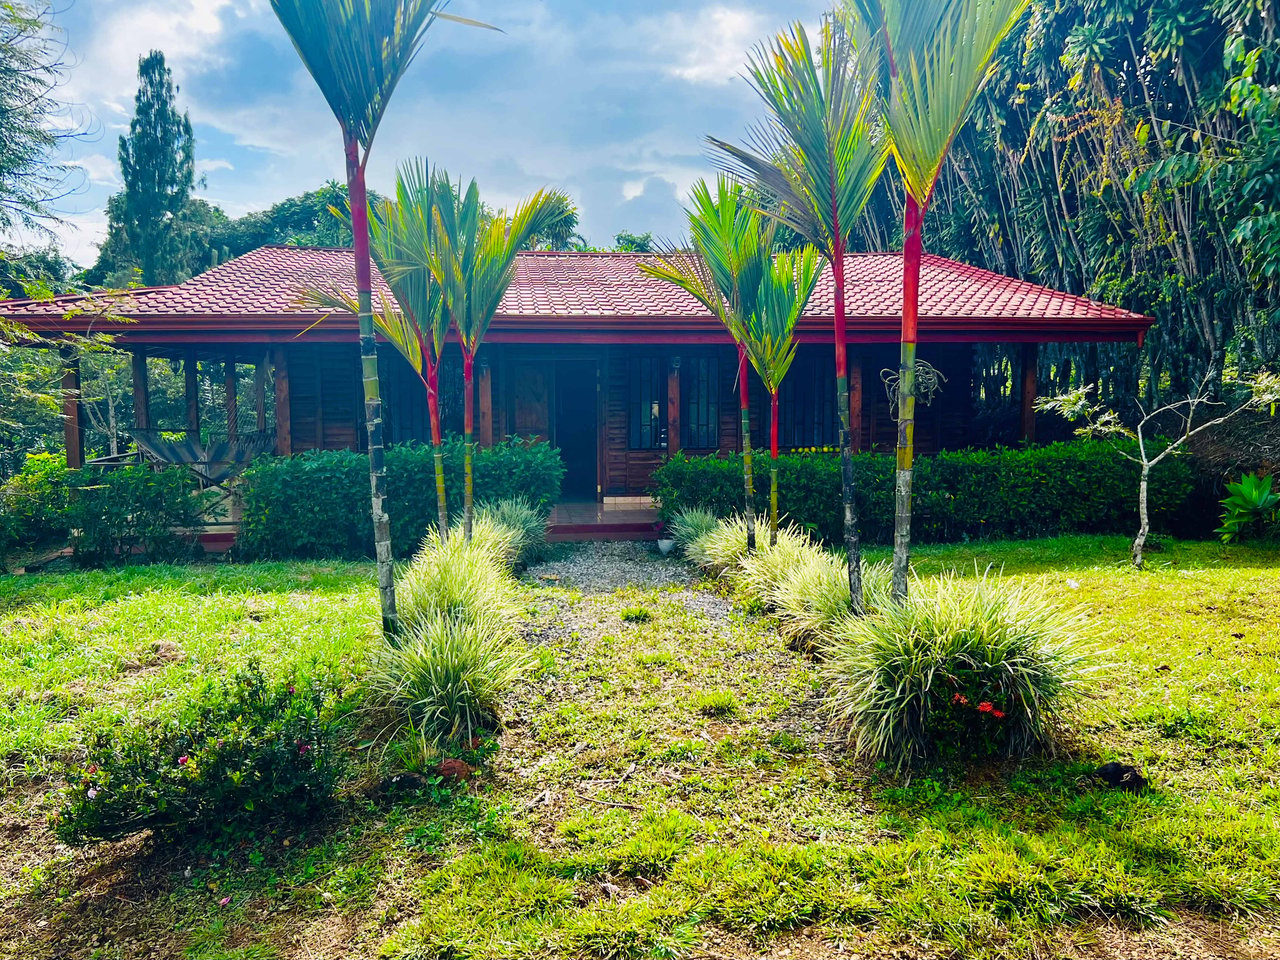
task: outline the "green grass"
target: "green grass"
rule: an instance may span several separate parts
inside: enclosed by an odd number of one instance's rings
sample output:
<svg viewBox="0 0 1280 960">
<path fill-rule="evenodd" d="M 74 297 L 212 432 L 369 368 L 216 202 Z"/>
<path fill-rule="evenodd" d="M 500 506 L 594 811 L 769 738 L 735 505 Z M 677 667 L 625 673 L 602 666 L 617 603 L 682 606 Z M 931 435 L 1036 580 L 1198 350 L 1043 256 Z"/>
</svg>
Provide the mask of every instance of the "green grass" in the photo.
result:
<svg viewBox="0 0 1280 960">
<path fill-rule="evenodd" d="M 1119 537 L 921 548 L 916 571 L 972 577 L 987 567 L 1083 608 L 1114 654 L 1096 696 L 1073 709 L 1069 755 L 979 768 L 927 767 L 907 777 L 850 759 L 820 713 L 818 665 L 787 648 L 770 617 L 750 614 L 709 586 L 582 595 L 554 587 L 520 587 L 533 651 L 545 668 L 505 698 L 501 749 L 473 788 L 378 804 L 365 796 L 380 758 L 351 745 L 368 772 L 321 821 L 287 824 L 219 846 L 154 847 L 144 838 L 73 852 L 52 842 L 43 824 L 49 770 L 76 750 L 106 714 L 160 714 L 181 700 L 195 678 L 259 657 L 269 668 L 337 671 L 357 682 L 366 670 L 377 613 L 371 566 L 319 564 L 141 568 L 105 573 L 0 578 L 0 747 L 7 780 L 0 808 L 0 955 L 131 956 L 133 942 L 169 957 L 759 957 L 762 952 L 822 956 L 839 940 L 864 955 L 889 948 L 969 958 L 1057 955 L 1114 920 L 1122 938 L 1158 937 L 1185 945 L 1203 917 L 1227 923 L 1222 940 L 1253 935 L 1271 956 L 1280 887 L 1280 555 L 1239 545 L 1171 543 L 1140 573 L 1126 567 L 1127 543 Z M 1139 797 L 1099 789 L 1087 775 L 1104 758 L 1138 763 L 1155 788 Z M 644 607 L 650 618 L 618 624 L 625 608 Z"/>
</svg>

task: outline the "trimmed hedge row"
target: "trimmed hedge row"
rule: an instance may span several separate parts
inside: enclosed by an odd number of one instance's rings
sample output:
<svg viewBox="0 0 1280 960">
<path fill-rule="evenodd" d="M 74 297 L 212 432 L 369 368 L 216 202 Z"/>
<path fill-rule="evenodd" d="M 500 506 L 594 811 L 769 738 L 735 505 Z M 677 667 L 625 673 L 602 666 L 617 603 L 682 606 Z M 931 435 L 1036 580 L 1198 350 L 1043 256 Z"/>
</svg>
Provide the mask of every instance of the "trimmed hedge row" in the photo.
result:
<svg viewBox="0 0 1280 960">
<path fill-rule="evenodd" d="M 1137 525 L 1138 466 L 1123 457 L 1106 441 L 1083 440 L 1029 448 L 946 452 L 916 459 L 913 505 L 913 538 L 920 542 L 951 542 L 970 539 L 1023 539 L 1075 533 L 1132 533 Z M 741 456 L 675 456 L 654 473 L 652 491 L 664 520 L 690 508 L 708 509 L 724 518 L 740 509 L 742 493 Z M 797 453 L 779 457 L 779 509 L 782 514 L 829 543 L 842 541 L 839 455 L 827 453 Z M 869 543 L 892 543 L 894 456 L 885 454 L 858 454 L 853 458 L 861 536 Z M 1193 467 L 1187 461 L 1171 458 L 1153 471 L 1150 494 L 1153 527 L 1182 534 L 1201 532 L 1189 529 L 1183 512 L 1194 491 Z M 766 510 L 768 454 L 757 454 L 756 510 Z"/>
<path fill-rule="evenodd" d="M 189 531 L 201 525 L 202 512 L 209 498 L 185 467 L 155 468 L 139 465 L 108 469 L 89 466 L 70 471 L 63 456 L 29 455 L 22 471 L 0 487 L 0 571 L 6 552 L 17 549 L 28 550 L 70 539 L 75 564 L 85 567 L 105 566 L 137 559 L 172 561 L 189 559 L 200 551 Z"/>
<path fill-rule="evenodd" d="M 287 458 L 261 458 L 249 467 L 241 479 L 242 517 L 236 552 L 245 559 L 358 558 L 372 556 L 373 547 L 369 508 L 368 455 L 347 451 L 314 451 Z M 565 470 L 557 450 L 544 443 L 511 439 L 477 451 L 474 460 L 474 489 L 478 503 L 521 498 L 546 511 L 558 499 Z M 429 445 L 407 444 L 387 448 L 388 511 L 392 522 L 392 543 L 399 556 L 411 556 L 437 520 L 433 450 Z M 462 512 L 464 444 L 458 439 L 444 442 L 447 502 L 455 516 Z"/>
</svg>

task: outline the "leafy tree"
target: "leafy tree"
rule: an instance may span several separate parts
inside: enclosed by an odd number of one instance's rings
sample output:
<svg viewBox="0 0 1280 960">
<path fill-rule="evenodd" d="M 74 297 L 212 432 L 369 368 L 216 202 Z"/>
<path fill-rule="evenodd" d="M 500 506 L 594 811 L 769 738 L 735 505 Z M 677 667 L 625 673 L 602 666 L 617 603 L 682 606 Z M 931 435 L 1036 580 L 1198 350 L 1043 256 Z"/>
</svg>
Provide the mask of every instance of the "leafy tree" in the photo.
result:
<svg viewBox="0 0 1280 960">
<path fill-rule="evenodd" d="M 614 249 L 619 252 L 648 253 L 654 252 L 654 240 L 651 231 L 640 234 L 623 231 L 615 235 L 615 242 Z"/>
<path fill-rule="evenodd" d="M 444 310 L 457 333 L 463 356 L 464 406 L 464 537 L 471 539 L 473 514 L 474 407 L 473 365 L 475 357 L 504 294 L 515 277 L 517 252 L 526 248 L 532 239 L 553 229 L 558 219 L 565 216 L 565 208 L 551 192 L 540 191 L 518 205 L 509 217 L 503 211 L 487 219 L 475 180 L 471 181 L 465 192 L 454 188 L 444 171 L 432 175 L 435 195 L 434 234 L 431 244 L 406 249 L 406 253 L 420 257 L 442 289 Z"/>
<path fill-rule="evenodd" d="M 1280 376 L 1263 371 L 1244 383 L 1248 393 L 1239 402 L 1227 403 L 1215 399 L 1208 377 L 1190 395 L 1147 410 L 1139 399 L 1136 403 L 1141 415 L 1133 427 L 1128 427 L 1117 412 L 1096 400 L 1090 384 L 1057 396 L 1037 399 L 1037 408 L 1063 415 L 1068 420 L 1084 422 L 1076 432 L 1083 436 L 1097 436 L 1111 439 L 1128 438 L 1138 441 L 1135 453 L 1116 443 L 1118 454 L 1140 465 L 1139 495 L 1139 529 L 1131 548 L 1133 566 L 1142 569 L 1144 562 L 1144 549 L 1149 533 L 1148 491 L 1151 470 L 1167 458 L 1179 454 L 1192 438 L 1246 411 L 1275 407 L 1280 401 Z M 1225 412 L 1212 413 L 1225 407 Z"/>
<path fill-rule="evenodd" d="M 19 225 L 34 229 L 53 218 L 48 205 L 67 192 L 68 167 L 54 158 L 61 142 L 79 134 L 74 128 L 64 133 L 65 125 L 52 123 L 66 109 L 54 95 L 64 76 L 57 30 L 51 23 L 50 6 L 17 0 L 0 1 L 0 132 L 0 231 Z"/>
<path fill-rule="evenodd" d="M 864 610 L 859 537 L 855 503 L 848 376 L 844 262 L 863 213 L 886 162 L 886 150 L 875 121 L 874 90 L 842 18 L 825 18 L 816 57 L 804 28 L 799 23 L 751 56 L 749 78 L 765 104 L 768 116 L 747 148 L 709 137 L 709 144 L 725 154 L 728 168 L 754 183 L 762 210 L 815 246 L 831 268 L 834 285 L 834 334 L 842 474 L 843 519 L 851 602 L 856 613 Z"/>
<path fill-rule="evenodd" d="M 372 300 L 372 278 L 365 171 L 372 143 L 394 90 L 423 43 L 427 31 L 439 18 L 459 19 L 441 12 L 439 0 L 271 0 L 272 8 L 339 123 L 343 138 L 352 224 L 362 366 L 372 492 L 372 516 L 384 634 L 390 638 L 398 634 L 389 523 L 385 508 L 386 488 L 380 391 Z"/>
<path fill-rule="evenodd" d="M 176 91 L 162 51 L 153 51 L 139 60 L 138 87 L 129 133 L 119 139 L 119 158 L 124 189 L 108 201 L 108 235 L 102 246 L 98 263 L 90 274 L 91 281 L 123 285 L 137 268 L 144 286 L 175 283 L 188 279 L 198 268 L 195 260 L 200 246 L 193 220 L 205 211 L 187 209 L 194 184 L 194 140 L 189 116 L 176 110 Z"/>
<path fill-rule="evenodd" d="M 893 574 L 893 597 L 900 602 L 907 596 L 911 534 L 911 504 L 917 364 L 917 332 L 923 220 L 955 136 L 967 121 L 976 95 L 993 74 L 992 62 L 999 47 L 1031 0 L 953 0 L 928 4 L 906 0 L 857 0 L 858 14 L 877 47 L 865 50 L 864 57 L 874 53 L 888 74 L 880 86 L 881 112 L 906 198 L 903 225 L 903 301 L 900 360 L 897 382 L 897 432 Z"/>
</svg>

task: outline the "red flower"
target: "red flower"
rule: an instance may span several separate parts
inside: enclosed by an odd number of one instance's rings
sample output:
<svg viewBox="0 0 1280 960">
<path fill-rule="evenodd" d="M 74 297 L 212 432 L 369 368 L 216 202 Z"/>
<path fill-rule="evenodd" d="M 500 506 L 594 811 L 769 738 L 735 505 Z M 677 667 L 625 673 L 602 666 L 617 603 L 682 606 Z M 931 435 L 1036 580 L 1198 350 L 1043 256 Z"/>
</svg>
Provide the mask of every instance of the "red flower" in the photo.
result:
<svg viewBox="0 0 1280 960">
<path fill-rule="evenodd" d="M 967 706 L 969 702 L 966 696 L 959 693 L 953 694 L 952 703 L 963 706 Z"/>
<path fill-rule="evenodd" d="M 992 703 L 984 701 L 984 702 L 979 703 L 977 709 L 981 712 L 988 713 L 992 713 L 995 709 Z"/>
<path fill-rule="evenodd" d="M 97 772 L 98 768 L 97 764 L 93 762 L 87 769 L 87 774 L 91 775 Z"/>
<path fill-rule="evenodd" d="M 178 758 L 178 765 L 182 766 L 187 764 L 189 760 L 189 756 L 184 755 Z"/>
<path fill-rule="evenodd" d="M 992 709 L 992 716 L 996 719 L 1003 719 L 1006 714 L 1002 711 L 998 709 Z"/>
</svg>

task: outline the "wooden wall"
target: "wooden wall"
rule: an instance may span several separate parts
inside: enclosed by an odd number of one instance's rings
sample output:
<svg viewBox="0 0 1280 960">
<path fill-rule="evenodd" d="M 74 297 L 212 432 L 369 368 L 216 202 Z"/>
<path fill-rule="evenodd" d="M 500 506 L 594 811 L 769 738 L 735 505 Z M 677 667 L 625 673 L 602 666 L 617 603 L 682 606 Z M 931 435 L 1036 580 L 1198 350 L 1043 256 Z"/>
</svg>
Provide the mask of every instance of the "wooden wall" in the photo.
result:
<svg viewBox="0 0 1280 960">
<path fill-rule="evenodd" d="M 659 359 L 662 370 L 669 370 L 672 357 L 716 356 L 719 375 L 718 413 L 720 444 L 715 450 L 685 450 L 686 454 L 729 453 L 740 449 L 736 351 L 731 347 L 646 348 L 622 346 L 549 348 L 504 345 L 485 348 L 492 371 L 492 403 L 495 439 L 511 433 L 554 432 L 554 374 L 558 359 L 598 361 L 601 377 L 600 429 L 600 486 L 605 496 L 646 494 L 653 470 L 666 459 L 669 450 L 631 450 L 628 443 L 629 359 L 641 354 Z M 365 445 L 358 350 L 355 344 L 298 344 L 281 348 L 287 352 L 292 452 L 310 449 L 362 449 Z M 966 345 L 925 345 L 920 350 L 921 358 L 934 364 L 948 379 L 932 405 L 917 406 L 916 451 L 922 455 L 970 444 L 972 348 Z M 864 398 L 860 449 L 885 453 L 893 451 L 897 432 L 880 372 L 897 367 L 897 345 L 851 346 L 850 358 L 861 365 Z M 424 389 L 409 365 L 386 346 L 380 351 L 388 442 L 429 441 Z M 753 371 L 750 376 L 752 441 L 761 449 L 768 445 L 768 398 Z M 826 347 L 804 346 L 791 375 L 814 376 L 831 360 Z M 529 398 L 530 370 L 542 370 L 542 394 Z M 446 430 L 459 431 L 461 419 L 446 411 Z M 442 392 L 460 393 L 460 375 L 457 388 L 442 382 Z"/>
</svg>

